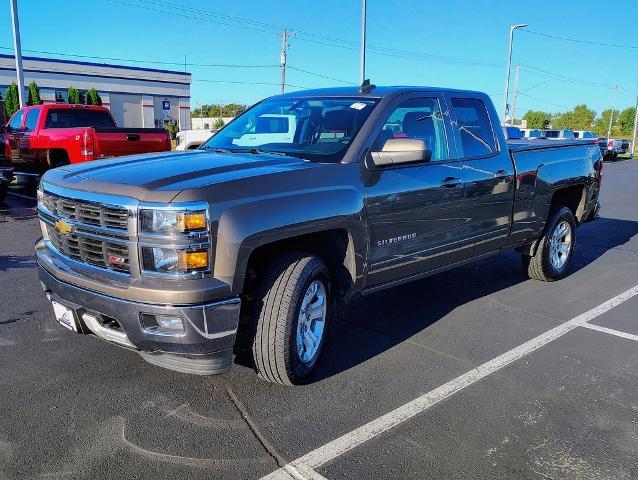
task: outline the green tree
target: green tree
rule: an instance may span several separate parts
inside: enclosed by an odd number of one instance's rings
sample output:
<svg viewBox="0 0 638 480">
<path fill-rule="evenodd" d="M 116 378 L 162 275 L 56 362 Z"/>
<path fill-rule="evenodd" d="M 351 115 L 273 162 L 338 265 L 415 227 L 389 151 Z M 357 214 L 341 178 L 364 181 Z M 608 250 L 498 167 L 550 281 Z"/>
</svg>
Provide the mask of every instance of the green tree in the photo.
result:
<svg viewBox="0 0 638 480">
<path fill-rule="evenodd" d="M 587 130 L 591 129 L 596 115 L 595 111 L 588 108 L 584 103 L 576 106 L 573 110 L 558 115 L 552 119 L 552 126 L 555 128 L 563 128 L 575 130 Z"/>
<path fill-rule="evenodd" d="M 34 80 L 28 85 L 28 92 L 27 105 L 31 106 L 36 105 L 41 105 L 41 100 L 39 88 Z"/>
<path fill-rule="evenodd" d="M 8 120 L 19 108 L 19 99 L 18 88 L 16 84 L 12 83 L 7 89 L 5 95 L 5 112 Z"/>
<path fill-rule="evenodd" d="M 629 136 L 633 134 L 634 123 L 636 112 L 635 107 L 630 107 L 621 111 L 618 115 L 618 123 L 621 135 L 625 136 Z"/>
<path fill-rule="evenodd" d="M 95 88 L 92 88 L 87 91 L 86 98 L 86 104 L 89 105 L 96 105 L 101 106 L 102 104 L 102 100 Z"/>
<path fill-rule="evenodd" d="M 608 131 L 611 117 L 612 111 L 611 109 L 605 109 L 601 114 L 595 121 L 593 130 L 601 137 L 605 137 L 608 135 Z M 612 123 L 611 136 L 620 136 L 620 128 L 618 122 L 618 113 L 615 109 Z"/>
<path fill-rule="evenodd" d="M 212 105 L 204 104 L 192 110 L 191 116 L 197 118 L 213 118 L 222 116 L 225 117 L 234 117 L 240 114 L 246 109 L 246 105 L 233 103 L 231 103 L 223 106 L 220 113 L 220 105 Z"/>
<path fill-rule="evenodd" d="M 218 129 L 222 128 L 225 124 L 223 119 L 221 117 L 214 121 L 213 128 Z"/>
<path fill-rule="evenodd" d="M 171 139 L 175 139 L 176 138 L 176 134 L 180 131 L 177 121 L 173 120 L 169 121 L 165 121 L 165 126 L 166 130 L 170 133 Z"/>
<path fill-rule="evenodd" d="M 540 111 L 533 111 L 529 110 L 523 117 L 527 122 L 527 128 L 543 129 L 547 128 L 550 122 L 552 117 L 549 113 Z"/>
<path fill-rule="evenodd" d="M 85 100 L 84 95 L 81 91 L 71 86 L 70 86 L 67 91 L 67 102 L 70 104 L 85 104 Z"/>
</svg>

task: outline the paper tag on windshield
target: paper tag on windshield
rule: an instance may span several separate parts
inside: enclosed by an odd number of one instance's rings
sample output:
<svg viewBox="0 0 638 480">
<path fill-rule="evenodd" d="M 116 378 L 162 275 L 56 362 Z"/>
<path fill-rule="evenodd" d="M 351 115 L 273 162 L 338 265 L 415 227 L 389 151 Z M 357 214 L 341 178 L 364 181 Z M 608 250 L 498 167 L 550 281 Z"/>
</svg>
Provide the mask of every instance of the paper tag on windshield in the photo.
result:
<svg viewBox="0 0 638 480">
<path fill-rule="evenodd" d="M 356 102 L 351 105 L 349 107 L 357 110 L 361 110 L 366 107 L 366 104 L 361 102 Z"/>
</svg>

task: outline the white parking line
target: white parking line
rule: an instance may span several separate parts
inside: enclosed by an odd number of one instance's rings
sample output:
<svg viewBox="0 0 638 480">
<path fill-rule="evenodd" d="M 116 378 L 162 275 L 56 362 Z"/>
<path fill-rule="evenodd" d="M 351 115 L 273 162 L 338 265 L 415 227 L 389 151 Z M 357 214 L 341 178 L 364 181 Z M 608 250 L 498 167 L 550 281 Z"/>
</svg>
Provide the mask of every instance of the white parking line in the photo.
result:
<svg viewBox="0 0 638 480">
<path fill-rule="evenodd" d="M 594 324 L 587 323 L 580 326 L 590 329 L 602 332 L 631 340 L 638 341 L 638 335 L 636 335 L 612 329 Z"/>
<path fill-rule="evenodd" d="M 7 194 L 31 200 L 36 200 L 36 197 L 29 196 L 17 193 L 10 191 L 8 191 Z"/>
<path fill-rule="evenodd" d="M 391 429 L 489 375 L 536 350 L 580 326 L 585 326 L 588 322 L 638 294 L 638 284 L 630 289 L 618 295 L 596 307 L 520 345 L 400 407 L 314 450 L 266 476 L 261 480 L 280 480 L 301 479 L 326 480 L 315 469 Z"/>
</svg>

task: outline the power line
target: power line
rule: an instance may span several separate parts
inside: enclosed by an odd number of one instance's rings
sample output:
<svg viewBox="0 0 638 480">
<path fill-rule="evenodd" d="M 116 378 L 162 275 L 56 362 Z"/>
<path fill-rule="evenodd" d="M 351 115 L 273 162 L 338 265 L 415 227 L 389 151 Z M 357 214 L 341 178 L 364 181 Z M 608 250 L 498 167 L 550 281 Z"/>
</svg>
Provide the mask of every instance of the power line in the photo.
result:
<svg viewBox="0 0 638 480">
<path fill-rule="evenodd" d="M 105 0 L 111 3 L 142 9 L 179 17 L 237 28 L 271 34 L 286 29 L 294 30 L 297 34 L 299 40 L 339 48 L 359 51 L 360 47 L 359 43 L 339 38 L 307 32 L 290 26 L 275 25 L 243 18 L 225 15 L 210 11 L 180 5 L 170 4 L 166 2 L 149 0 L 137 0 L 141 3 L 131 3 L 120 0 Z M 439 63 L 458 64 L 489 67 L 501 67 L 503 62 L 498 62 L 475 59 L 443 56 L 373 45 L 367 45 L 367 51 L 373 54 L 406 59 Z M 199 16 L 190 15 L 176 11 L 176 9 L 191 13 L 198 14 Z M 155 8 L 155 6 L 172 9 L 168 11 Z M 203 18 L 202 15 L 216 18 Z"/>
<path fill-rule="evenodd" d="M 194 82 L 217 83 L 237 84 L 248 85 L 259 85 L 276 86 L 280 86 L 280 83 L 268 82 L 261 82 L 239 81 L 216 80 L 204 79 L 195 79 Z M 304 86 L 288 83 L 284 85 L 296 88 L 308 89 L 311 87 Z"/>
<path fill-rule="evenodd" d="M 150 64 L 165 65 L 207 67 L 234 68 L 278 68 L 280 65 L 261 65 L 239 64 L 224 64 L 192 63 L 147 60 L 113 57 L 95 56 L 91 55 L 73 54 L 58 52 L 46 51 L 38 50 L 22 49 L 23 52 L 60 56 L 74 58 L 114 61 L 142 64 Z M 12 51 L 14 48 L 1 46 L 0 49 Z"/>
<path fill-rule="evenodd" d="M 333 77 L 306 70 L 292 66 L 288 64 L 287 68 L 307 74 L 327 79 L 336 81 L 347 84 L 356 86 L 357 84 L 356 83 L 347 81 Z"/>
<path fill-rule="evenodd" d="M 528 94 L 523 92 L 519 92 L 519 94 L 531 99 L 550 105 L 558 107 L 567 109 L 570 108 L 569 106 L 558 104 L 532 96 Z"/>
<path fill-rule="evenodd" d="M 617 48 L 638 49 L 638 46 L 617 44 L 608 43 L 585 40 L 566 37 L 561 36 L 552 34 L 548 34 L 534 31 L 527 29 L 521 29 L 521 31 L 531 34 L 539 36 L 544 37 L 566 41 L 576 43 L 594 45 Z"/>
</svg>

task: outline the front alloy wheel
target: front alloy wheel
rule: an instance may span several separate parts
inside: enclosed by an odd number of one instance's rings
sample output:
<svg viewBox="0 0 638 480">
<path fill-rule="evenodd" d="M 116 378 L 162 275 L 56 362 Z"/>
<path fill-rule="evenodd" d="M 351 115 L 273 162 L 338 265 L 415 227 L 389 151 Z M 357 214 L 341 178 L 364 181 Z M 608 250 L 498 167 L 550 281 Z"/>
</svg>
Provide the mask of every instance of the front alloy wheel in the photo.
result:
<svg viewBox="0 0 638 480">
<path fill-rule="evenodd" d="M 301 384 L 311 373 L 317 365 L 325 339 L 330 316 L 330 283 L 328 269 L 320 258 L 307 254 L 293 253 L 283 255 L 274 261 L 266 273 L 260 286 L 255 303 L 255 334 L 253 344 L 253 360 L 259 376 L 271 382 L 286 385 Z"/>
</svg>

